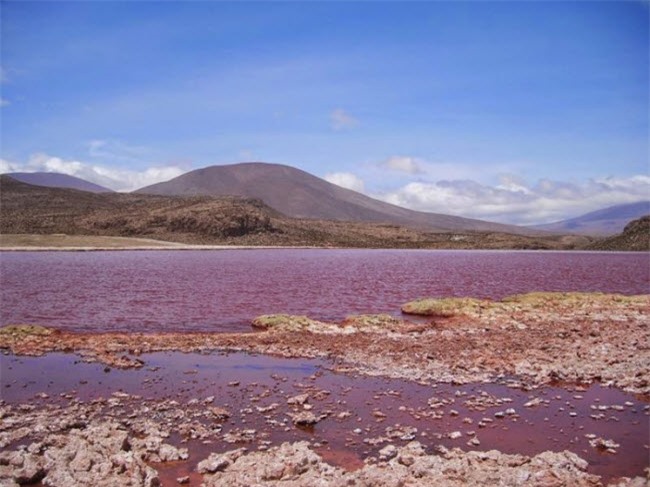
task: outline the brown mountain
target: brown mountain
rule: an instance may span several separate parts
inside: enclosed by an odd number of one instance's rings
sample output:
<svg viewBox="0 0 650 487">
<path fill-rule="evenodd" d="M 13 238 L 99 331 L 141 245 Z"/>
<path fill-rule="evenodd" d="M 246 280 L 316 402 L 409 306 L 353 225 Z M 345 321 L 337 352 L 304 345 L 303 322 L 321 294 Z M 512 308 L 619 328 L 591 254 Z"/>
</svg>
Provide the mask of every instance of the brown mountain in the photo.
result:
<svg viewBox="0 0 650 487">
<path fill-rule="evenodd" d="M 627 224 L 621 234 L 611 237 L 602 239 L 592 244 L 589 248 L 595 250 L 614 250 L 637 251 L 650 251 L 650 215 L 646 215 L 638 219 L 632 221 Z"/>
<path fill-rule="evenodd" d="M 99 194 L 82 191 L 29 185 L 3 175 L 0 178 L 0 234 L 7 237 L 17 234 L 56 234 L 102 236 L 143 237 L 192 244 L 213 244 L 366 247 L 371 248 L 537 248 L 546 249 L 573 248 L 584 244 L 578 237 L 543 236 L 534 237 L 493 232 L 431 232 L 389 224 L 289 218 L 258 200 L 239 197 L 187 196 L 162 196 L 143 194 L 103 193 Z"/>
<path fill-rule="evenodd" d="M 296 168 L 284 165 L 257 162 L 207 167 L 192 171 L 166 182 L 156 184 L 139 189 L 137 193 L 183 196 L 198 195 L 209 195 L 218 196 L 233 195 L 259 199 L 271 207 L 290 217 L 394 224 L 436 231 L 481 231 L 531 235 L 540 234 L 537 230 L 441 214 L 414 211 L 374 199 L 354 191 L 340 187 Z"/>
<path fill-rule="evenodd" d="M 65 188 L 98 193 L 114 192 L 110 189 L 90 182 L 80 178 L 61 173 L 47 172 L 35 172 L 31 173 L 25 172 L 17 172 L 13 173 L 7 173 L 6 175 L 18 181 L 33 185 L 49 187 Z"/>
</svg>

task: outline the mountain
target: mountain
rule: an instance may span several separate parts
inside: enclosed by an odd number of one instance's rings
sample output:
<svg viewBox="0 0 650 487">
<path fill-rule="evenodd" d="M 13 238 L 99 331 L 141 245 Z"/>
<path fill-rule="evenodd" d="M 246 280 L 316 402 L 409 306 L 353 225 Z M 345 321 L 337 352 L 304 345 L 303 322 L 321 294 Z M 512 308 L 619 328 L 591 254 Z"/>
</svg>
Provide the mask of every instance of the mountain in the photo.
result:
<svg viewBox="0 0 650 487">
<path fill-rule="evenodd" d="M 374 199 L 354 191 L 335 185 L 299 169 L 284 165 L 254 162 L 209 167 L 192 171 L 166 182 L 156 184 L 139 189 L 137 193 L 164 195 L 208 195 L 217 196 L 234 195 L 259 199 L 271 207 L 290 217 L 301 218 L 396 224 L 435 231 L 471 231 L 502 232 L 516 234 L 539 234 L 533 229 L 441 214 L 414 211 Z"/>
<path fill-rule="evenodd" d="M 17 234 L 47 235 L 55 234 L 101 236 L 142 237 L 191 244 L 266 245 L 374 248 L 543 249 L 561 249 L 581 247 L 590 242 L 589 238 L 548 235 L 540 236 L 515 235 L 493 232 L 431 232 L 389 224 L 289 218 L 258 200 L 238 197 L 186 196 L 162 196 L 134 193 L 94 193 L 69 189 L 43 187 L 25 184 L 3 174 L 0 178 L 0 233 L 6 240 Z"/>
<path fill-rule="evenodd" d="M 617 250 L 640 251 L 650 251 L 650 214 L 632 221 L 627 224 L 621 234 L 600 240 L 589 246 L 589 249 L 598 250 Z"/>
<path fill-rule="evenodd" d="M 23 172 L 6 173 L 6 175 L 18 181 L 33 185 L 48 187 L 65 188 L 97 193 L 102 193 L 113 192 L 113 190 L 90 182 L 83 179 L 61 173 L 49 172 L 35 172 L 31 173 Z"/>
<path fill-rule="evenodd" d="M 570 219 L 542 225 L 537 225 L 531 228 L 553 232 L 600 236 L 614 235 L 622 232 L 627 223 L 631 220 L 639 218 L 650 213 L 650 201 L 641 201 L 634 203 L 617 205 L 605 208 L 595 211 Z"/>
</svg>

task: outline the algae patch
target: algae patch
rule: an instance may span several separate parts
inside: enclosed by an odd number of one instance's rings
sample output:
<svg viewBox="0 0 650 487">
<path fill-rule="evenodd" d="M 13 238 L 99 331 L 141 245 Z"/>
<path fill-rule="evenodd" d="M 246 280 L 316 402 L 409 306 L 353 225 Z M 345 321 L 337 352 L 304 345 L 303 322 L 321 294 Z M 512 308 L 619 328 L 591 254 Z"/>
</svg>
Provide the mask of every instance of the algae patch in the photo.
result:
<svg viewBox="0 0 650 487">
<path fill-rule="evenodd" d="M 57 330 L 39 325 L 25 324 L 15 324 L 13 325 L 7 325 L 3 327 L 0 327 L 0 335 L 6 335 L 18 337 L 23 336 L 47 336 L 58 332 Z"/>
<path fill-rule="evenodd" d="M 256 328 L 267 330 L 288 331 L 303 331 L 324 326 L 328 326 L 327 324 L 311 319 L 306 316 L 299 315 L 277 314 L 272 314 L 268 315 L 263 315 L 256 318 L 252 321 L 252 326 Z"/>
<path fill-rule="evenodd" d="M 441 317 L 451 317 L 461 315 L 473 314 L 479 312 L 482 308 L 487 307 L 489 302 L 483 300 L 472 298 L 424 298 L 406 303 L 401 307 L 401 311 L 406 314 Z"/>
</svg>

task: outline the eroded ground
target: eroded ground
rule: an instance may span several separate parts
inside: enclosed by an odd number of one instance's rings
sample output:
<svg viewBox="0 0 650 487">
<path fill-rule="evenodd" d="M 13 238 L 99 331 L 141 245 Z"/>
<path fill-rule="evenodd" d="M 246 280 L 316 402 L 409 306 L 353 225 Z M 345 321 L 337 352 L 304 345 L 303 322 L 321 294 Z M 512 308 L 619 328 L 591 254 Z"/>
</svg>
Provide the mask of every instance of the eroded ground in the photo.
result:
<svg viewBox="0 0 650 487">
<path fill-rule="evenodd" d="M 94 335 L 60 333 L 38 327 L 5 327 L 0 334 L 0 345 L 9 354 L 2 358 L 3 391 L 0 474 L 6 484 L 42 481 L 46 485 L 88 485 L 88 479 L 105 479 L 107 485 L 173 485 L 179 482 L 195 485 L 374 485 L 487 485 L 500 478 L 506 485 L 596 485 L 610 482 L 637 485 L 647 484 L 650 335 L 648 320 L 650 296 L 537 293 L 496 302 L 472 300 L 423 301 L 405 305 L 404 311 L 423 315 L 408 321 L 385 316 L 355 316 L 341 323 L 320 323 L 305 317 L 278 316 L 260 317 L 254 323 L 259 333 L 237 334 Z M 287 360 L 269 357 L 306 357 L 318 360 Z M 261 357 L 223 351 L 264 353 Z M 44 358 L 19 357 L 45 354 Z"/>
</svg>

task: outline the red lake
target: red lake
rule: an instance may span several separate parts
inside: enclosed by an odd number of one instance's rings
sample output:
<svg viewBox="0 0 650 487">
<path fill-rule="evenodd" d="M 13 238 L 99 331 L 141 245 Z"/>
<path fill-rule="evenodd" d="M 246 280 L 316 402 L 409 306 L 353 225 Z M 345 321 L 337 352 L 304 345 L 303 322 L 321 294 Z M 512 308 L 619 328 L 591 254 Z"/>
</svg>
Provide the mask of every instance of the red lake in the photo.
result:
<svg viewBox="0 0 650 487">
<path fill-rule="evenodd" d="M 45 325 L 78 332 L 134 331 L 143 332 L 188 331 L 226 332 L 250 331 L 250 320 L 261 314 L 276 313 L 303 314 L 319 320 L 340 320 L 349 314 L 370 313 L 398 314 L 401 304 L 419 297 L 468 296 L 497 299 L 508 295 L 533 291 L 593 291 L 639 294 L 650 292 L 650 253 L 640 253 L 506 251 L 262 249 L 256 250 L 182 251 L 20 252 L 0 252 L 0 324 L 25 323 Z"/>
</svg>

